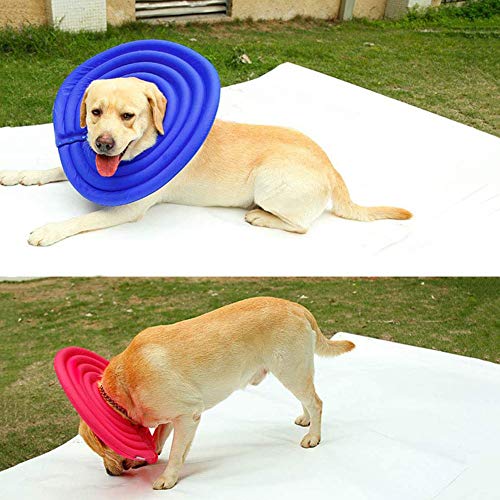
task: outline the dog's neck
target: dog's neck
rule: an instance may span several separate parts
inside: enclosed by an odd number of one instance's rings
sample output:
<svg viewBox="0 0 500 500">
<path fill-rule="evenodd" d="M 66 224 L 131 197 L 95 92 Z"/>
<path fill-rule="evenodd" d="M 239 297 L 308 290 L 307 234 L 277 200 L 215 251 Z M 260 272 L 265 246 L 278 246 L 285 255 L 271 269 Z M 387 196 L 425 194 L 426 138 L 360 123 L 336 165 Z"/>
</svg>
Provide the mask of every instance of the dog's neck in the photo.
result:
<svg viewBox="0 0 500 500">
<path fill-rule="evenodd" d="M 128 414 L 127 410 L 111 398 L 106 392 L 102 384 L 102 382 L 98 382 L 98 389 L 101 395 L 104 400 L 109 406 L 123 417 L 130 421 L 132 424 L 138 425 Z"/>
</svg>

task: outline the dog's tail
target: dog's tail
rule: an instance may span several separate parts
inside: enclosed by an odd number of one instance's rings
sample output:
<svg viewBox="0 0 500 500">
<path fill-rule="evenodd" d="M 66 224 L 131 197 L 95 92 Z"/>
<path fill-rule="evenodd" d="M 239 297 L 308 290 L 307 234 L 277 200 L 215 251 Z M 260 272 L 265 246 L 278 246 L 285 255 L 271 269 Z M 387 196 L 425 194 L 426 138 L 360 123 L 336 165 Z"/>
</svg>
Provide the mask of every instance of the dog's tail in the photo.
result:
<svg viewBox="0 0 500 500">
<path fill-rule="evenodd" d="M 412 213 L 402 208 L 383 206 L 366 207 L 358 205 L 352 202 L 346 185 L 340 174 L 333 168 L 330 171 L 330 183 L 333 201 L 333 206 L 332 211 L 335 215 L 343 218 L 361 221 L 369 221 L 381 219 L 390 219 L 405 220 L 412 217 Z"/>
<path fill-rule="evenodd" d="M 320 329 L 315 318 L 314 317 L 311 312 L 306 309 L 306 317 L 310 324 L 316 335 L 315 353 L 320 356 L 336 356 L 350 351 L 355 348 L 355 344 L 353 342 L 346 340 L 329 340 L 325 338 Z"/>
</svg>

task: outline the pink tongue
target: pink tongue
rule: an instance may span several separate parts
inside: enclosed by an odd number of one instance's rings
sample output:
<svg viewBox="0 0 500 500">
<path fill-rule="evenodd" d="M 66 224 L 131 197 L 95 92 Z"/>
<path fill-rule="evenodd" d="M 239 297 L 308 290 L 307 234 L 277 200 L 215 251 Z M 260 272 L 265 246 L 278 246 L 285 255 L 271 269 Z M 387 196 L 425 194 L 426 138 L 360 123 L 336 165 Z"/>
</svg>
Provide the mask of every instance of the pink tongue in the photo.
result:
<svg viewBox="0 0 500 500">
<path fill-rule="evenodd" d="M 114 175 L 118 167 L 120 160 L 120 155 L 113 156 L 109 156 L 96 154 L 96 166 L 98 171 L 101 176 L 106 177 L 110 177 Z"/>
</svg>

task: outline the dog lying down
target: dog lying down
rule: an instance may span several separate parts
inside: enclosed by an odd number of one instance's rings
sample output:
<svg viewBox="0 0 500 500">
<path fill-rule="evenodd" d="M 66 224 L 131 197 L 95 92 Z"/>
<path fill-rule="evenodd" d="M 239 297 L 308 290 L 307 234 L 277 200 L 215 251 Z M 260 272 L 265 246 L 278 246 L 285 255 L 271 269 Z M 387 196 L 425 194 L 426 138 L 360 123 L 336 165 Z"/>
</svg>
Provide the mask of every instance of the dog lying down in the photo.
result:
<svg viewBox="0 0 500 500">
<path fill-rule="evenodd" d="M 299 444 L 306 449 L 320 444 L 321 432 L 322 403 L 314 389 L 314 353 L 323 356 L 335 356 L 350 351 L 355 347 L 352 342 L 327 340 L 322 334 L 313 315 L 301 305 L 281 299 L 265 297 L 244 300 L 188 320 L 165 326 L 150 327 L 138 334 L 124 351 L 112 359 L 105 370 L 101 381 L 102 387 L 111 400 L 107 403 L 123 417 L 150 428 L 155 428 L 154 437 L 157 454 L 161 453 L 164 444 L 173 429 L 174 433 L 168 464 L 163 472 L 153 484 L 153 489 L 170 489 L 177 483 L 179 473 L 188 453 L 203 411 L 209 409 L 228 397 L 233 392 L 249 384 L 258 385 L 270 371 L 302 404 L 302 414 L 294 421 L 298 425 L 310 428 Z M 128 469 L 142 466 L 147 463 L 127 459 L 117 454 L 104 444 L 81 419 L 79 431 L 87 444 L 103 458 L 105 470 L 112 476 L 118 476 Z"/>
<path fill-rule="evenodd" d="M 332 212 L 339 217 L 363 221 L 382 219 L 408 219 L 412 214 L 403 208 L 387 207 L 363 207 L 352 202 L 343 179 L 333 167 L 325 152 L 312 140 L 298 131 L 280 127 L 234 123 L 216 120 L 202 147 L 185 168 L 165 186 L 149 196 L 128 205 L 104 209 L 65 221 L 45 225 L 32 232 L 28 240 L 30 244 L 46 246 L 80 233 L 137 221 L 153 206 L 160 203 L 172 203 L 201 206 L 238 207 L 248 209 L 244 220 L 253 225 L 304 234 L 332 201 Z M 80 123 L 82 128 L 87 126 L 89 144 L 96 154 L 96 167 L 101 176 L 113 177 L 122 161 L 130 160 L 154 145 L 158 134 L 164 134 L 162 122 L 167 108 L 166 100 L 155 84 L 132 77 L 93 81 L 85 92 L 81 106 Z M 38 185 L 66 180 L 63 170 L 58 167 L 44 171 L 0 171 L 0 185 Z"/>
</svg>

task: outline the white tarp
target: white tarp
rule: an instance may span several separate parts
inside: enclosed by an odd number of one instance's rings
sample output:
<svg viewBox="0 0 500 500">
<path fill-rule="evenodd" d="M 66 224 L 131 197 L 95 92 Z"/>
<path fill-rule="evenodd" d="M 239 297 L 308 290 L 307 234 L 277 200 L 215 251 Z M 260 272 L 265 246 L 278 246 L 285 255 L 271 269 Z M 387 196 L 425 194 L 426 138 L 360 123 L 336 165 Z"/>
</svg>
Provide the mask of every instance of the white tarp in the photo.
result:
<svg viewBox="0 0 500 500">
<path fill-rule="evenodd" d="M 316 358 L 316 389 L 324 404 L 322 443 L 315 449 L 302 449 L 298 444 L 306 430 L 293 424 L 301 405 L 270 375 L 261 385 L 236 392 L 213 409 L 204 414 L 178 485 L 169 492 L 154 492 L 150 486 L 163 469 L 168 458 L 169 440 L 158 464 L 133 471 L 122 477 L 108 477 L 100 459 L 77 437 L 55 450 L 0 473 L 0 488 L 3 498 L 31 499 L 69 498 L 73 499 L 154 498 L 210 500 L 273 500 L 277 498 L 327 500 L 493 500 L 499 498 L 500 442 L 500 365 L 473 359 L 339 332 L 335 338 L 350 339 L 358 345 L 354 351 L 335 359 Z"/>
<path fill-rule="evenodd" d="M 48 248 L 32 248 L 26 242 L 30 231 L 46 223 L 62 220 L 96 209 L 67 183 L 38 187 L 0 187 L 0 212 L 2 219 L 2 257 L 9 264 L 1 270 L 11 276 L 82 275 L 256 276 L 265 275 L 500 275 L 499 243 L 500 211 L 500 140 L 496 137 L 320 73 L 287 63 L 257 79 L 223 89 L 218 117 L 237 121 L 290 126 L 308 134 L 324 148 L 346 181 L 354 200 L 361 204 L 382 204 L 400 206 L 410 210 L 416 215 L 411 221 L 381 221 L 366 223 L 343 220 L 325 213 L 305 236 L 250 226 L 243 221 L 244 211 L 239 209 L 206 208 L 166 205 L 154 207 L 140 222 L 74 237 Z M 26 169 L 59 166 L 51 125 L 38 126 L 0 129 L 0 169 Z"/>
</svg>

